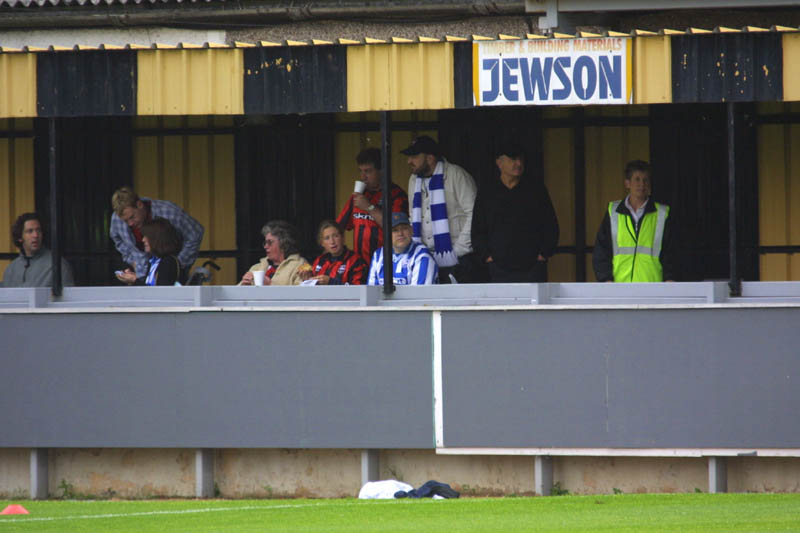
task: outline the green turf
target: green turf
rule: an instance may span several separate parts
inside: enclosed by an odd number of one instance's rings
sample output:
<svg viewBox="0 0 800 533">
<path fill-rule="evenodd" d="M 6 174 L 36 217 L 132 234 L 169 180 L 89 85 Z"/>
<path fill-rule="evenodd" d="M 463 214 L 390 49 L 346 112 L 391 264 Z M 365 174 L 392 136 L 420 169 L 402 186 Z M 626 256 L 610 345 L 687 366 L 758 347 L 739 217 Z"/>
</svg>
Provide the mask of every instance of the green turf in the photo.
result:
<svg viewBox="0 0 800 533">
<path fill-rule="evenodd" d="M 0 510 L 10 503 L 22 504 L 31 514 L 0 516 L 0 531 L 130 531 L 142 532 L 203 531 L 372 532 L 449 532 L 582 531 L 800 531 L 800 494 L 675 494 L 671 495 L 630 495 L 564 496 L 544 498 L 505 498 L 487 499 L 469 498 L 443 501 L 419 500 L 362 501 L 354 500 L 220 500 L 204 501 L 182 500 L 131 501 L 0 501 Z"/>
</svg>

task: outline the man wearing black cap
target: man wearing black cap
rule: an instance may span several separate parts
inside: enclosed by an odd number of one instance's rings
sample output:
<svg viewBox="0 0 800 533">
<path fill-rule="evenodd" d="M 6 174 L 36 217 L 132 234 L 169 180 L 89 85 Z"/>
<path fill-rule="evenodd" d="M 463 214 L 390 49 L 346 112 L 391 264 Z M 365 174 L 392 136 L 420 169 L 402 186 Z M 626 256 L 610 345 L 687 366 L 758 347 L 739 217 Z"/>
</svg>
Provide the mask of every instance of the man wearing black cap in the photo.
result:
<svg viewBox="0 0 800 533">
<path fill-rule="evenodd" d="M 494 283 L 517 282 L 538 283 L 547 281 L 547 259 L 553 255 L 558 242 L 559 229 L 555 211 L 545 185 L 525 174 L 523 147 L 509 142 L 496 149 L 496 164 L 499 170 L 499 178 L 488 181 L 480 190 L 476 200 L 472 223 L 472 242 L 478 257 L 488 265 L 490 281 Z"/>
<path fill-rule="evenodd" d="M 453 279 L 460 283 L 473 281 L 470 272 L 472 248 L 470 234 L 474 203 L 477 190 L 474 180 L 464 169 L 447 161 L 442 157 L 438 143 L 429 136 L 419 136 L 408 147 L 400 152 L 408 156 L 408 163 L 412 173 L 409 180 L 408 193 L 411 198 L 410 216 L 414 241 L 424 244 L 434 257 L 439 268 L 439 279 L 441 283 L 450 283 Z"/>
</svg>

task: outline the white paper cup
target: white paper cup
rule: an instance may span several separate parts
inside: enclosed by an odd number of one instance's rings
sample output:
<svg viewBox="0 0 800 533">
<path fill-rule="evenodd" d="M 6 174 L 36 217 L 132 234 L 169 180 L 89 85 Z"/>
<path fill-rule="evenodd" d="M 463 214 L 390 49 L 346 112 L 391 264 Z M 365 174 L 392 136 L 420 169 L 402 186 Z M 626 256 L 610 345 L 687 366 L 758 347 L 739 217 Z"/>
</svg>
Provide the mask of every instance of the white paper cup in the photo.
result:
<svg viewBox="0 0 800 533">
<path fill-rule="evenodd" d="M 354 192 L 356 193 L 363 194 L 365 190 L 366 186 L 366 183 L 362 181 L 358 180 L 355 181 Z"/>
<path fill-rule="evenodd" d="M 254 271 L 253 273 L 252 271 L 254 281 L 254 285 L 259 286 L 264 286 L 265 271 Z"/>
</svg>

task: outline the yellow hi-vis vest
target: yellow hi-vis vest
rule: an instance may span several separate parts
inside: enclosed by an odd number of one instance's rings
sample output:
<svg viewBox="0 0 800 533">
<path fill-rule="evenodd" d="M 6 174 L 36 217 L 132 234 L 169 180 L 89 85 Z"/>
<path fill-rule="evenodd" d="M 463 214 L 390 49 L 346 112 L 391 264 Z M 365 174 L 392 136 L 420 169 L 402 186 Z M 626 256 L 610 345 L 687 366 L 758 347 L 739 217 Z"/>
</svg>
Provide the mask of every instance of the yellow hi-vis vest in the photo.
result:
<svg viewBox="0 0 800 533">
<path fill-rule="evenodd" d="M 656 211 L 645 213 L 640 221 L 639 233 L 637 237 L 632 217 L 616 212 L 621 200 L 609 204 L 609 215 L 611 226 L 611 237 L 613 248 L 613 274 L 615 282 L 662 282 L 663 278 L 662 266 L 659 259 L 662 246 L 665 225 L 669 212 L 669 206 L 655 203 Z"/>
</svg>

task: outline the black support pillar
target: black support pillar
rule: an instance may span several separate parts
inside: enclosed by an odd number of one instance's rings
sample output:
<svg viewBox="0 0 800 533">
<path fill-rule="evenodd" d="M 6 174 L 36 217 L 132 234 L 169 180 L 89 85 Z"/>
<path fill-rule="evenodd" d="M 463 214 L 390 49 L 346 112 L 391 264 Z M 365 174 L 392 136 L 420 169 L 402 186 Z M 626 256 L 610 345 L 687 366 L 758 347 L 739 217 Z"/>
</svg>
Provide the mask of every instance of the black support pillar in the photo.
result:
<svg viewBox="0 0 800 533">
<path fill-rule="evenodd" d="M 576 267 L 575 273 L 577 282 L 583 282 L 587 281 L 586 258 L 587 251 L 586 242 L 586 175 L 584 109 L 580 108 L 575 108 L 572 114 L 572 132 L 574 151 L 574 187 Z"/>
<path fill-rule="evenodd" d="M 382 141 L 381 145 L 382 159 L 381 163 L 383 172 L 382 176 L 383 204 L 383 223 L 384 285 L 383 292 L 388 295 L 393 293 L 395 289 L 393 282 L 393 270 L 391 233 L 392 205 L 390 194 L 392 181 L 390 160 L 389 156 L 391 145 L 388 112 L 382 111 L 380 115 L 380 124 Z"/>
<path fill-rule="evenodd" d="M 61 296 L 63 291 L 63 284 L 61 266 L 61 255 L 60 224 L 61 220 L 60 201 L 60 192 L 58 186 L 57 168 L 56 133 L 56 118 L 52 117 L 48 119 L 48 143 L 50 198 L 51 223 L 50 232 L 50 238 L 52 257 L 52 294 L 57 297 Z"/>
<path fill-rule="evenodd" d="M 729 287 L 731 296 L 741 296 L 741 282 L 738 271 L 737 221 L 736 168 L 736 104 L 732 102 L 727 102 L 727 128 L 728 150 L 728 191 L 729 213 L 729 270 L 730 274 Z"/>
</svg>

